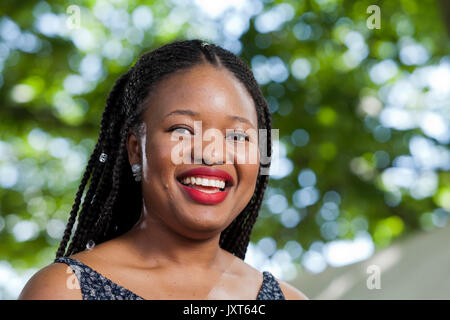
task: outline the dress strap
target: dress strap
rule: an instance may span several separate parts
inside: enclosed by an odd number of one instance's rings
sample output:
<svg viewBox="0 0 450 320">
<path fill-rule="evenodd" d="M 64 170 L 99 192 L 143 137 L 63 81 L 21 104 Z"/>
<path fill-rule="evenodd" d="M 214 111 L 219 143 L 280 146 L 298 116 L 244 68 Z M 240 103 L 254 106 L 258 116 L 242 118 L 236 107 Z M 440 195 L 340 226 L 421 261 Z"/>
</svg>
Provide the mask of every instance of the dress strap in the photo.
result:
<svg viewBox="0 0 450 320">
<path fill-rule="evenodd" d="M 88 273 L 90 268 L 79 261 L 68 257 L 59 257 L 54 260 L 54 263 L 63 263 L 68 265 L 72 270 L 78 281 L 78 285 L 75 281 L 75 278 L 69 278 L 66 283 L 68 288 L 81 290 L 82 296 L 85 301 L 88 294 L 86 291 L 88 287 L 87 281 L 88 277 Z"/>
<path fill-rule="evenodd" d="M 263 271 L 263 282 L 257 298 L 256 300 L 285 300 L 285 297 L 280 287 L 278 282 L 274 276 L 273 275 L 273 274 L 268 271 Z"/>
<path fill-rule="evenodd" d="M 54 263 L 64 263 L 70 266 L 74 265 L 80 267 L 86 267 L 86 265 L 85 265 L 79 261 L 78 260 L 67 257 L 59 257 L 54 260 Z"/>
<path fill-rule="evenodd" d="M 90 267 L 75 259 L 67 257 L 59 257 L 53 261 L 57 263 L 64 263 L 70 266 L 78 279 L 80 287 L 75 287 L 75 283 L 71 282 L 74 288 L 81 289 L 83 300 L 143 300 L 143 298 L 129 290 L 119 285 Z M 66 283 L 70 286 L 70 280 Z"/>
</svg>

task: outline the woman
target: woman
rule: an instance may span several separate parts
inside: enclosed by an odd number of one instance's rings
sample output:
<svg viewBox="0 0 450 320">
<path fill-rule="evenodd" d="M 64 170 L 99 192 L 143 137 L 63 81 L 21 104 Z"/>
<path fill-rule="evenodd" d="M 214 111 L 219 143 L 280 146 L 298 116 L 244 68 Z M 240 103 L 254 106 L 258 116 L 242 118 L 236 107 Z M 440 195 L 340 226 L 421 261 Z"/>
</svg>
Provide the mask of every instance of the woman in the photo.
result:
<svg viewBox="0 0 450 320">
<path fill-rule="evenodd" d="M 265 100 L 250 70 L 242 60 L 224 48 L 195 39 L 170 43 L 142 56 L 132 68 L 118 79 L 109 95 L 103 115 L 99 138 L 89 161 L 75 200 L 66 229 L 54 262 L 37 272 L 29 281 L 18 299 L 288 299 L 307 299 L 299 290 L 276 278 L 269 271 L 260 272 L 243 261 L 252 229 L 259 211 L 269 176 L 261 174 L 262 165 L 258 154 L 256 163 L 238 162 L 237 157 L 249 158 L 249 148 L 245 148 L 244 156 L 228 146 L 258 144 L 258 136 L 245 133 L 271 128 L 271 117 Z M 186 141 L 198 137 L 198 123 L 203 131 L 211 129 L 227 134 L 218 141 L 226 151 L 206 153 Z M 174 161 L 176 157 L 181 137 L 183 161 Z M 83 191 L 90 178 L 90 184 L 77 219 Z M 76 218 L 78 225 L 66 250 Z M 269 133 L 265 142 L 270 154 L 271 142 Z M 230 136 L 228 129 L 234 130 Z"/>
</svg>

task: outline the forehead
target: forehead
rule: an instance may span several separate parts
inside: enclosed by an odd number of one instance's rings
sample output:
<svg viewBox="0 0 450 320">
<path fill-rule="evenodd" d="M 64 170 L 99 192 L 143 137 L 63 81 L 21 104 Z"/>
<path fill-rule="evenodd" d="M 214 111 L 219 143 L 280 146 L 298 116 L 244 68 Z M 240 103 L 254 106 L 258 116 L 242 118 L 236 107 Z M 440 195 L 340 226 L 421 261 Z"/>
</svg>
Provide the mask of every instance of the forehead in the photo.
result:
<svg viewBox="0 0 450 320">
<path fill-rule="evenodd" d="M 238 80 L 234 76 L 231 72 L 224 68 L 219 69 L 207 64 L 203 64 L 171 75 L 158 83 L 148 99 L 148 108 L 144 117 L 146 121 L 153 122 L 161 121 L 164 117 L 172 111 L 178 109 L 188 109 L 200 113 L 202 118 L 207 121 L 210 120 L 219 121 L 229 115 L 247 118 L 257 129 L 257 116 L 254 102 L 244 85 Z M 151 117 L 147 117 L 150 113 Z"/>
</svg>

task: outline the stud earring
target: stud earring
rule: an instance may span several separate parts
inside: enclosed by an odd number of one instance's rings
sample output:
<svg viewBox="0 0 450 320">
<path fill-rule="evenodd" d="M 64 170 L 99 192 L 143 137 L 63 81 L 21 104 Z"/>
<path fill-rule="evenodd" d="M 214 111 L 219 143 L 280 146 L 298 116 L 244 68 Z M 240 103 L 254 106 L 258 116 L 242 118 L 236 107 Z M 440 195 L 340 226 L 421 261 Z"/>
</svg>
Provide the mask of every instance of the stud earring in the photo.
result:
<svg viewBox="0 0 450 320">
<path fill-rule="evenodd" d="M 141 181 L 141 176 L 142 170 L 141 170 L 142 168 L 140 164 L 135 164 L 132 166 L 132 170 L 135 181 Z"/>
</svg>

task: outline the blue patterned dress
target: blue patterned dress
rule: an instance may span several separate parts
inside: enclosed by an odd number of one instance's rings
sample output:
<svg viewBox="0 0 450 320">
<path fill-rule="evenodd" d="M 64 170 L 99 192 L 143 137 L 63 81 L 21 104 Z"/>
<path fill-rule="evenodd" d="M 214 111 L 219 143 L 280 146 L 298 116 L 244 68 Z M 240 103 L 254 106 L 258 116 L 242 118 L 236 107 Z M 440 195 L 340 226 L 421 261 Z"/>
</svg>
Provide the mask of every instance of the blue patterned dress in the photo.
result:
<svg viewBox="0 0 450 320">
<path fill-rule="evenodd" d="M 78 260 L 67 257 L 60 257 L 54 260 L 55 263 L 64 263 L 71 267 L 77 278 L 80 284 L 83 300 L 145 300 L 145 299 L 112 281 Z M 256 300 L 285 300 L 285 298 L 277 280 L 274 277 L 269 271 L 263 271 L 263 281 Z"/>
</svg>

